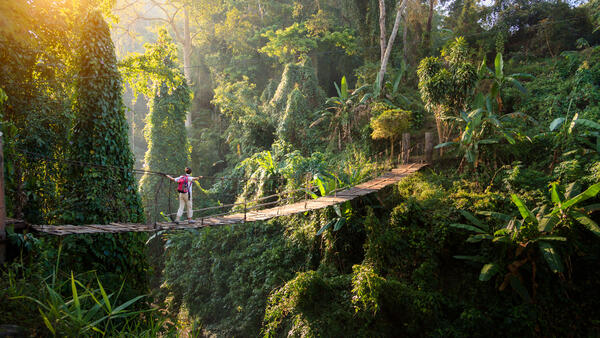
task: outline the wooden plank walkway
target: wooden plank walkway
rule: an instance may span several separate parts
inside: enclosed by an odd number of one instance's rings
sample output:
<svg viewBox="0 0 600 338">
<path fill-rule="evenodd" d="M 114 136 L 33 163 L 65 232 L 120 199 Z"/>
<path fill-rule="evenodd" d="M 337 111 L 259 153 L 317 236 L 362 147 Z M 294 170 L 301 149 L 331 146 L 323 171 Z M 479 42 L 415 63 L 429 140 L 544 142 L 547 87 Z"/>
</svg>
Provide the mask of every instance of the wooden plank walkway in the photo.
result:
<svg viewBox="0 0 600 338">
<path fill-rule="evenodd" d="M 266 220 L 281 216 L 287 216 L 308 211 L 315 210 L 342 203 L 371 193 L 398 182 L 403 178 L 419 170 L 427 164 L 412 164 L 402 165 L 374 179 L 331 195 L 280 206 L 254 211 L 248 211 L 244 217 L 244 212 L 218 217 L 206 217 L 198 219 L 194 223 L 182 222 L 178 224 L 171 222 L 160 222 L 155 225 L 124 223 L 111 223 L 107 225 L 32 225 L 33 229 L 42 233 L 60 236 L 76 234 L 137 232 L 149 232 L 161 230 L 175 230 L 234 224 Z"/>
</svg>

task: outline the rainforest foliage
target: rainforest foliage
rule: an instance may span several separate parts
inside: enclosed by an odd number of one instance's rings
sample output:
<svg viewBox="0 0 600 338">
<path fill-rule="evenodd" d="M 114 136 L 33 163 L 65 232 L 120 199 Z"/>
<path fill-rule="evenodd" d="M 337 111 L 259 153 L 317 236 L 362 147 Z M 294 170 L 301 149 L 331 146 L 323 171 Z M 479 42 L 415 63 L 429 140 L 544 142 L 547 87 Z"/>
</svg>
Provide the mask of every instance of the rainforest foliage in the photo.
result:
<svg viewBox="0 0 600 338">
<path fill-rule="evenodd" d="M 18 330 L 13 334 L 75 336 L 167 336 L 176 335 L 237 337 L 324 336 L 600 336 L 599 285 L 600 225 L 600 6 L 598 1 L 571 2 L 498 0 L 488 4 L 471 0 L 436 1 L 380 0 L 213 0 L 167 1 L 101 0 L 69 1 L 21 0 L 0 2 L 0 130 L 2 134 L 7 217 L 33 224 L 67 224 L 150 223 L 165 220 L 177 207 L 177 191 L 162 174 L 181 175 L 187 165 L 201 178 L 194 189 L 194 208 L 232 206 L 195 213 L 196 217 L 271 203 L 276 205 L 323 196 L 375 177 L 409 155 L 412 162 L 424 159 L 424 139 L 433 140 L 433 163 L 393 186 L 333 207 L 260 222 L 168 232 L 68 236 L 56 238 L 9 226 L 6 230 L 8 255 L 0 270 L 0 330 Z M 411 137 L 410 148 L 402 139 L 407 132 Z"/>
</svg>

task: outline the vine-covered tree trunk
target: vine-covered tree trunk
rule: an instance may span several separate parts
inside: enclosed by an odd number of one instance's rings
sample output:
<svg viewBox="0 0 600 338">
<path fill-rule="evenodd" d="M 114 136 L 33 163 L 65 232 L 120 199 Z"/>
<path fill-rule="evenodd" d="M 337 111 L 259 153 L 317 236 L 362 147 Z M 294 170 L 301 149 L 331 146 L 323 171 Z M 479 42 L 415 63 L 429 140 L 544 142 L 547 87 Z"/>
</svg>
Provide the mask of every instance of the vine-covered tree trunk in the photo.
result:
<svg viewBox="0 0 600 338">
<path fill-rule="evenodd" d="M 182 172 L 189 162 L 190 148 L 185 127 L 186 111 L 190 104 L 190 95 L 188 87 L 184 82 L 170 93 L 168 86 L 164 83 L 160 84 L 155 97 L 151 98 L 150 105 L 150 112 L 147 119 L 145 134 L 148 145 L 148 149 L 145 156 L 146 168 L 152 171 L 164 172 L 174 174 Z M 153 220 L 157 219 L 154 213 L 156 203 L 156 211 L 168 212 L 168 200 L 175 188 L 170 186 L 169 182 L 158 176 L 145 174 L 140 183 L 140 190 L 148 219 Z"/>
<path fill-rule="evenodd" d="M 92 11 L 85 18 L 79 44 L 77 96 L 75 102 L 74 125 L 72 131 L 68 156 L 69 160 L 65 178 L 62 222 L 74 224 L 108 224 L 112 222 L 144 223 L 144 215 L 133 170 L 134 160 L 128 138 L 128 129 L 122 97 L 122 85 L 113 44 L 108 26 L 99 11 Z M 127 278 L 133 278 L 133 286 L 144 288 L 147 265 L 144 254 L 144 235 L 136 233 L 72 237 L 65 241 L 61 262 L 77 272 L 95 270 L 102 274 L 110 274 L 111 278 L 121 281 Z"/>
<path fill-rule="evenodd" d="M 79 44 L 79 79 L 77 97 L 75 107 L 75 121 L 71 138 L 72 147 L 68 158 L 81 164 L 70 166 L 66 191 L 72 212 L 71 221 L 79 224 L 92 223 L 106 223 L 118 221 L 129 222 L 142 222 L 144 218 L 133 170 L 134 159 L 129 145 L 128 130 L 122 98 L 122 85 L 110 31 L 100 12 L 95 11 L 88 13 Z"/>
</svg>

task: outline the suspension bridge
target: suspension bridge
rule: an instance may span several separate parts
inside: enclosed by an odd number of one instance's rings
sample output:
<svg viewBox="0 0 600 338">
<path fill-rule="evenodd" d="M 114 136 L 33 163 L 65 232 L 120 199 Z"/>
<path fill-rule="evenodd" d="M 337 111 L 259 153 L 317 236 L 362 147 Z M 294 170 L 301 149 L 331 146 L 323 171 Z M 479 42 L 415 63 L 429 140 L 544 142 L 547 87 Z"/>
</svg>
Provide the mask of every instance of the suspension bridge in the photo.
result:
<svg viewBox="0 0 600 338">
<path fill-rule="evenodd" d="M 212 212 L 225 208 L 225 212 L 202 216 L 191 222 L 177 222 L 171 221 L 157 222 L 153 224 L 121 223 L 74 225 L 29 225 L 21 220 L 9 219 L 3 217 L 5 210 L 0 210 L 0 217 L 4 219 L 1 225 L 12 225 L 16 228 L 22 228 L 26 227 L 38 233 L 59 236 L 82 234 L 118 233 L 133 232 L 153 232 L 163 230 L 178 230 L 237 224 L 259 221 L 263 221 L 282 216 L 287 216 L 320 209 L 339 204 L 376 192 L 399 181 L 423 168 L 431 160 L 432 136 L 425 134 L 425 145 L 420 149 L 424 152 L 419 162 L 409 163 L 410 152 L 416 149 L 410 146 L 410 135 L 403 137 L 401 154 L 398 158 L 398 162 L 404 163 L 374 178 L 351 187 L 343 187 L 335 189 L 325 196 L 318 197 L 312 193 L 314 186 L 307 184 L 297 189 L 282 192 L 250 201 L 216 206 L 195 210 L 195 212 Z M 0 169 L 2 169 L 2 145 L 0 137 Z M 147 173 L 164 175 L 161 173 L 136 170 L 138 174 Z M 4 194 L 0 194 L 0 199 L 3 200 Z M 0 183 L 4 178 L 0 177 Z M 5 203 L 1 203 L 2 209 Z"/>
<path fill-rule="evenodd" d="M 158 222 L 154 224 L 114 223 L 98 225 L 94 224 L 86 225 L 30 225 L 35 231 L 51 235 L 61 236 L 79 234 L 115 233 L 130 232 L 151 232 L 161 230 L 177 230 L 236 224 L 267 220 L 281 216 L 286 216 L 324 208 L 345 202 L 380 190 L 390 185 L 398 182 L 403 178 L 417 171 L 427 164 L 421 163 L 413 163 L 399 166 L 387 172 L 376 178 L 350 188 L 337 191 L 323 197 L 304 199 L 298 202 L 263 209 L 259 208 L 275 202 L 260 203 L 249 207 L 244 207 L 242 211 L 232 211 L 223 215 L 202 217 L 192 223 L 186 222 Z M 201 209 L 197 211 L 204 211 L 213 208 L 220 208 L 241 207 L 245 203 L 239 203 Z M 290 192 L 286 192 L 269 196 L 262 199 L 284 196 Z M 304 189 L 297 189 L 292 192 L 297 192 Z M 260 202 L 259 199 L 252 202 Z"/>
</svg>

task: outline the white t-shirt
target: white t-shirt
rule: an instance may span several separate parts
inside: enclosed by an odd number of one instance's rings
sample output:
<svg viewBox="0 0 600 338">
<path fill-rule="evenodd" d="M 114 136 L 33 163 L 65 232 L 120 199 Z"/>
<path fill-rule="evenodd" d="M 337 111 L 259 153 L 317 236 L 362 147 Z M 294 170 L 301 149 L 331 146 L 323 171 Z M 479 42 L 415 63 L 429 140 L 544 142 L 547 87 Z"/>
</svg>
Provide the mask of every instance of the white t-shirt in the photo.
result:
<svg viewBox="0 0 600 338">
<path fill-rule="evenodd" d="M 187 177 L 188 195 L 190 200 L 192 197 L 192 183 L 194 179 L 194 178 L 187 174 L 184 177 L 183 175 L 176 178 L 175 179 L 175 180 L 177 183 L 185 177 Z"/>
</svg>

